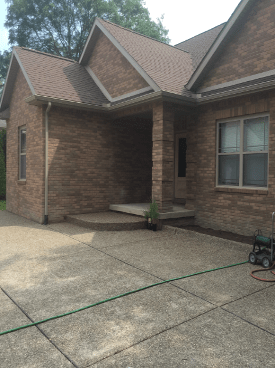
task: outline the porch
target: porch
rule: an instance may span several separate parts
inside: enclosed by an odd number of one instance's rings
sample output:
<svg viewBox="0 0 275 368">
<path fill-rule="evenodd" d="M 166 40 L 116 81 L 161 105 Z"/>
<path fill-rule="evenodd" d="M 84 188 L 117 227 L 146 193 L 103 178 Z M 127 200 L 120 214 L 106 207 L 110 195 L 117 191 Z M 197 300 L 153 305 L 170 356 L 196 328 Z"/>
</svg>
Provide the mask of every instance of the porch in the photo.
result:
<svg viewBox="0 0 275 368">
<path fill-rule="evenodd" d="M 114 204 L 109 206 L 109 211 L 96 213 L 89 213 L 65 216 L 65 220 L 70 223 L 97 231 L 122 231 L 142 229 L 146 229 L 146 222 L 144 218 L 144 211 L 148 211 L 150 207 L 150 203 L 131 203 L 129 204 Z M 194 224 L 195 216 L 195 211 L 186 209 L 184 205 L 173 204 L 173 209 L 168 212 L 160 212 L 157 229 L 162 230 L 162 225 L 171 225 L 173 226 Z"/>
</svg>

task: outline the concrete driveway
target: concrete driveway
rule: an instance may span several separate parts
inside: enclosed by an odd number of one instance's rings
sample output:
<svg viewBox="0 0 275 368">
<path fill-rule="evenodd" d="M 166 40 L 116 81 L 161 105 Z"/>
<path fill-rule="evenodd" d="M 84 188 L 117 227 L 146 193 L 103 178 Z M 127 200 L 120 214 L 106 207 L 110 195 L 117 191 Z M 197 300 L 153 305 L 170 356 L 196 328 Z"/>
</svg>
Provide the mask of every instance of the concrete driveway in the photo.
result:
<svg viewBox="0 0 275 368">
<path fill-rule="evenodd" d="M 95 368 L 120 367 L 126 368 L 169 367 L 252 367 L 274 367 L 275 325 L 275 285 L 254 280 L 249 274 L 252 269 L 258 268 L 247 263 L 242 265 L 203 274 L 157 286 L 72 314 L 0 336 L 0 368 L 91 367 Z M 252 246 L 180 229 L 178 233 L 170 228 L 155 232 L 146 230 L 107 232 L 94 232 L 66 223 L 44 226 L 5 211 L 0 211 L 0 332 L 75 310 L 105 299 L 164 280 L 235 263 L 246 261 Z M 260 276 L 270 278 L 270 270 Z"/>
</svg>

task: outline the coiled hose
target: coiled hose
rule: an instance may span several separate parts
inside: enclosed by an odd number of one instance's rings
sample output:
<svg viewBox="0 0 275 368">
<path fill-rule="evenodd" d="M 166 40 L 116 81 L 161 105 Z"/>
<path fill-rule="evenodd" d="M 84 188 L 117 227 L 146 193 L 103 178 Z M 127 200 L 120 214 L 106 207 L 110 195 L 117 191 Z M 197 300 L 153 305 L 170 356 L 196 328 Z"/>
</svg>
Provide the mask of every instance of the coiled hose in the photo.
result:
<svg viewBox="0 0 275 368">
<path fill-rule="evenodd" d="M 251 271 L 250 275 L 254 278 L 260 281 L 269 282 L 275 282 L 275 279 L 263 279 L 258 277 L 253 274 L 253 273 L 263 271 L 267 271 L 272 269 L 275 265 L 275 260 L 271 267 L 262 269 L 256 269 Z M 273 273 L 275 276 L 275 272 L 273 271 L 270 272 Z"/>
</svg>

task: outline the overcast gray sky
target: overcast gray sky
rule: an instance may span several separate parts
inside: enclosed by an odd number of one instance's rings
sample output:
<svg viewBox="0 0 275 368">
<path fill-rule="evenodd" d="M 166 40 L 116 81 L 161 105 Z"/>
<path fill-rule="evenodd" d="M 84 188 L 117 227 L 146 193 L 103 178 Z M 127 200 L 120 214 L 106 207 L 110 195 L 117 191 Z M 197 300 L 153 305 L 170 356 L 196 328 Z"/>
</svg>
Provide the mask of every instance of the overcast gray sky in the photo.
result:
<svg viewBox="0 0 275 368">
<path fill-rule="evenodd" d="M 171 44 L 174 45 L 190 38 L 227 21 L 237 6 L 240 2 L 240 0 L 177 0 L 145 0 L 145 7 L 147 7 L 150 13 L 151 17 L 154 21 L 164 13 L 163 25 L 170 31 L 168 35 L 171 40 Z M 6 4 L 4 0 L 0 0 L 0 51 L 2 51 L 9 48 L 8 41 L 8 31 L 4 28 L 4 24 L 6 15 Z"/>
</svg>

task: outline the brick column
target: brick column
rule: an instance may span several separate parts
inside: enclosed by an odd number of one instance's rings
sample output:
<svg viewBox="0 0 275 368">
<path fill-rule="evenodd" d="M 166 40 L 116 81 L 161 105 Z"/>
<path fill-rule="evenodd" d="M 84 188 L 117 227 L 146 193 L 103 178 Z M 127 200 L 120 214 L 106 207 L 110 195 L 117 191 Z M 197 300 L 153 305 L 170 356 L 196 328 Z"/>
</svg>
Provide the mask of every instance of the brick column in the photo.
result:
<svg viewBox="0 0 275 368">
<path fill-rule="evenodd" d="M 152 159 L 153 163 L 152 174 L 152 198 L 158 204 L 159 212 L 168 212 L 172 210 L 174 175 L 174 112 L 162 103 L 156 103 L 153 108 L 153 124 L 152 139 L 153 143 L 152 152 Z"/>
</svg>

